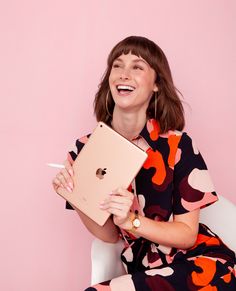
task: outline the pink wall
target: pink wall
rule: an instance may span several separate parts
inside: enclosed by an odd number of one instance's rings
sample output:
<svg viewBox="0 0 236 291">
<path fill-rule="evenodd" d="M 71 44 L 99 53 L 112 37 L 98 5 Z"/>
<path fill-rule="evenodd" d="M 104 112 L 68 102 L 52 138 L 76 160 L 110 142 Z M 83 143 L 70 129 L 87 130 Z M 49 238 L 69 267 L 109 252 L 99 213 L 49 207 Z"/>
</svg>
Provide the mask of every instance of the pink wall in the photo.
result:
<svg viewBox="0 0 236 291">
<path fill-rule="evenodd" d="M 51 186 L 51 180 L 56 171 L 45 166 L 46 162 L 60 162 L 64 160 L 67 151 L 76 138 L 90 131 L 95 124 L 92 107 L 93 98 L 104 69 L 108 52 L 120 40 L 129 35 L 143 35 L 156 41 L 165 51 L 171 65 L 176 85 L 182 92 L 191 108 L 187 107 L 187 129 L 196 141 L 206 160 L 218 192 L 236 203 L 234 182 L 236 161 L 234 152 L 236 147 L 235 132 L 236 36 L 236 5 L 234 0 L 162 1 L 106 1 L 46 0 L 36 1 L 24 0 L 20 1 L 8 0 L 0 3 L 0 27 L 1 33 L 0 56 L 0 88 L 1 104 L 0 109 L 1 157 L 3 178 L 1 183 L 0 240 L 0 289 L 8 291 L 74 291 L 83 290 L 89 283 L 90 269 L 89 256 L 91 237 L 85 230 L 74 212 L 64 210 L 64 201 L 55 195 Z"/>
</svg>

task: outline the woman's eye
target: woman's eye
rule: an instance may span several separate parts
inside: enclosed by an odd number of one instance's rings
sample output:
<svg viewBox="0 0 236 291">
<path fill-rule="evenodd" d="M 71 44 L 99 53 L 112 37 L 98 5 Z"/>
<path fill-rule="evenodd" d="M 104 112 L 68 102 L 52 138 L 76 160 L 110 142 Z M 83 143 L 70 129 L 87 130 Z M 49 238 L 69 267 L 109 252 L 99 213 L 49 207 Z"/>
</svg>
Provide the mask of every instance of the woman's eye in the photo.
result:
<svg viewBox="0 0 236 291">
<path fill-rule="evenodd" d="M 134 69 L 138 69 L 143 70 L 143 68 L 139 66 L 136 65 L 135 64 Z"/>
<path fill-rule="evenodd" d="M 118 68 L 120 66 L 118 64 L 114 64 L 113 67 L 114 68 Z"/>
</svg>

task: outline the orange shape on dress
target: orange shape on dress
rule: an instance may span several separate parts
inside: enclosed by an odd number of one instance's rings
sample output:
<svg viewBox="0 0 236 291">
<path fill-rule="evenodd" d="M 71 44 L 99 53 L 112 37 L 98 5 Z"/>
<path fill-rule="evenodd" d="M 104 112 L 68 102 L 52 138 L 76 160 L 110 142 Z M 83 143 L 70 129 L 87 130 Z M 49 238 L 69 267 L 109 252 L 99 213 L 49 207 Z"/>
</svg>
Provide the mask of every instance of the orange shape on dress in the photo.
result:
<svg viewBox="0 0 236 291">
<path fill-rule="evenodd" d="M 216 262 L 213 260 L 207 258 L 201 257 L 199 257 L 194 260 L 194 264 L 202 269 L 202 272 L 200 273 L 193 271 L 191 275 L 192 279 L 192 282 L 197 286 L 203 286 L 208 287 L 209 284 L 213 278 L 215 274 L 216 270 Z M 203 290 L 207 290 L 209 289 L 205 289 Z M 211 289 L 210 289 L 208 290 L 213 290 Z"/>
<path fill-rule="evenodd" d="M 153 167 L 155 168 L 155 173 L 152 178 L 152 182 L 157 185 L 161 185 L 164 181 L 166 176 L 166 171 L 164 162 L 161 153 L 157 151 L 153 151 L 153 150 L 149 148 L 147 151 L 148 157 L 146 161 L 143 166 L 146 169 Z"/>
<path fill-rule="evenodd" d="M 170 135 L 168 138 L 168 142 L 170 150 L 168 159 L 168 163 L 171 168 L 174 168 L 175 162 L 175 158 L 178 147 L 179 141 L 180 143 L 181 136 L 174 135 Z"/>
</svg>

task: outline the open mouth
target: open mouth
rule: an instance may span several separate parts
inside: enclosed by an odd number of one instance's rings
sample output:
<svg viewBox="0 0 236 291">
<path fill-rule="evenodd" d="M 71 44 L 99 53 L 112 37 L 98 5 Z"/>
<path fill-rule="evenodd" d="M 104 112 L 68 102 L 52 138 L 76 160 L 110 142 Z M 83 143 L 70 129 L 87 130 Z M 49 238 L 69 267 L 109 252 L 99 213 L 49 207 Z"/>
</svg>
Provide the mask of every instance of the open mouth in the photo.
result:
<svg viewBox="0 0 236 291">
<path fill-rule="evenodd" d="M 116 88 L 119 93 L 123 95 L 126 95 L 132 93 L 135 89 L 135 87 L 127 85 L 117 85 Z"/>
</svg>

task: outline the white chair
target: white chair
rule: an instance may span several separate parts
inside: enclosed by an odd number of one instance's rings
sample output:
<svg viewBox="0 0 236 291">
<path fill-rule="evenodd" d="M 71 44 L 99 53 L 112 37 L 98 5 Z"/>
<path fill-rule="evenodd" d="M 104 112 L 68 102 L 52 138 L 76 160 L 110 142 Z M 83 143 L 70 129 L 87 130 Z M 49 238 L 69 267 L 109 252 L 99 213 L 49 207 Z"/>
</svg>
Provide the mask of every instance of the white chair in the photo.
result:
<svg viewBox="0 0 236 291">
<path fill-rule="evenodd" d="M 214 232 L 219 235 L 226 245 L 228 245 L 232 250 L 236 251 L 236 206 L 227 199 L 219 195 L 219 201 L 210 206 L 205 208 L 200 211 L 200 221 L 208 226 Z M 92 263 L 91 284 L 93 285 L 99 282 L 105 281 L 119 276 L 125 274 L 125 271 L 121 262 L 120 257 L 121 250 L 123 249 L 123 245 L 122 240 L 115 244 L 106 243 L 96 238 L 92 243 L 91 255 Z"/>
<path fill-rule="evenodd" d="M 120 259 L 121 250 L 125 247 L 123 243 L 120 239 L 116 244 L 108 243 L 104 242 L 98 239 L 94 239 L 92 243 L 91 252 L 91 258 L 92 262 L 91 267 L 92 267 L 91 276 L 91 285 L 101 282 L 106 281 L 124 274 L 126 273 L 124 269 L 123 265 Z"/>
<path fill-rule="evenodd" d="M 222 196 L 218 195 L 219 201 L 216 202 L 208 207 L 204 208 L 200 211 L 200 222 L 204 223 L 224 241 L 224 243 L 234 251 L 236 251 L 236 206 L 231 202 L 227 199 Z"/>
</svg>

